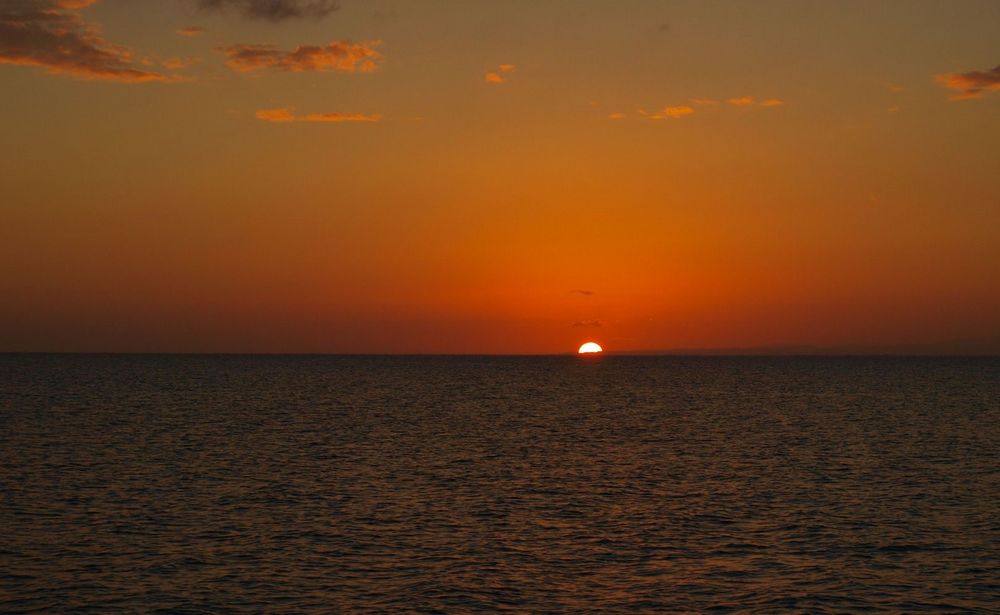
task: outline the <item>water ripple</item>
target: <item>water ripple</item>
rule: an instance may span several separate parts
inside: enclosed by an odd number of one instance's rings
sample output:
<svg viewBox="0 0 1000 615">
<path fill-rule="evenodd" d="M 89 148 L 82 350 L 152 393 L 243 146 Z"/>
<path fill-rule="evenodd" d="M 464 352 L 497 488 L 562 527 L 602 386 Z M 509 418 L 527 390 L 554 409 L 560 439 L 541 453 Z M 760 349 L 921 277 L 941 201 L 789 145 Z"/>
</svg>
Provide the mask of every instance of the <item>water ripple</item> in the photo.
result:
<svg viewBox="0 0 1000 615">
<path fill-rule="evenodd" d="M 113 612 L 216 613 L 380 611 L 685 612 L 1000 612 L 1000 362 L 994 359 L 824 359 L 538 358 L 413 358 L 0 355 L 0 612 Z"/>
</svg>

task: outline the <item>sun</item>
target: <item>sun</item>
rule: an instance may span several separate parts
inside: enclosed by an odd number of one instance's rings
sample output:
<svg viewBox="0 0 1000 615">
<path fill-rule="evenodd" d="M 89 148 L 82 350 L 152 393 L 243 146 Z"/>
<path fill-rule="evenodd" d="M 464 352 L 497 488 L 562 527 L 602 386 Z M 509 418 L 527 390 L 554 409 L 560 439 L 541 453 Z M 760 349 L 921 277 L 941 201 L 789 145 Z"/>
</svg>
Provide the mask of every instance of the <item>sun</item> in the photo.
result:
<svg viewBox="0 0 1000 615">
<path fill-rule="evenodd" d="M 599 344 L 592 342 L 586 342 L 579 347 L 578 354 L 582 354 L 603 353 L 603 348 Z"/>
</svg>

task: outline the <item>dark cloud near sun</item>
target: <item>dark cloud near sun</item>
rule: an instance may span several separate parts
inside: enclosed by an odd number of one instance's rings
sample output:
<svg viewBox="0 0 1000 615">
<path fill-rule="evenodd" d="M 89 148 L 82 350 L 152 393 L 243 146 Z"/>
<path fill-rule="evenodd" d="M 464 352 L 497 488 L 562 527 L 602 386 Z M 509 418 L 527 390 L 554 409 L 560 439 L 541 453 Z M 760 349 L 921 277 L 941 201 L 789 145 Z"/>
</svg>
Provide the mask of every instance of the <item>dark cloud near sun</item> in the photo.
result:
<svg viewBox="0 0 1000 615">
<path fill-rule="evenodd" d="M 197 0 L 198 6 L 204 10 L 223 10 L 232 9 L 247 18 L 278 22 L 288 19 L 303 18 L 320 19 L 339 9 L 339 3 L 333 0 Z"/>
<path fill-rule="evenodd" d="M 603 322 L 598 320 L 583 320 L 581 321 L 576 321 L 571 324 L 571 327 L 576 328 L 599 328 L 603 326 Z"/>
<path fill-rule="evenodd" d="M 130 83 L 171 80 L 171 77 L 158 72 L 140 69 L 133 62 L 134 52 L 126 47 L 114 44 L 105 39 L 97 25 L 87 21 L 76 11 L 93 4 L 95 0 L 3 0 L 0 4 L 0 64 L 7 64 L 42 67 L 52 73 L 69 75 L 79 79 L 116 81 Z"/>
</svg>

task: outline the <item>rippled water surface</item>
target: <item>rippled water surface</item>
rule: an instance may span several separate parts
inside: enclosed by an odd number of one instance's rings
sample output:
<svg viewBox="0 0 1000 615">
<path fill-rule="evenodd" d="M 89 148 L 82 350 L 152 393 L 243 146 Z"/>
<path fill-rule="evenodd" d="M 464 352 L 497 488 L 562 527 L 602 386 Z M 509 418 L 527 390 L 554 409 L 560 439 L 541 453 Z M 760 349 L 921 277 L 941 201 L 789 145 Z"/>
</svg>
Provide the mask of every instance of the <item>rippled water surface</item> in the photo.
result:
<svg viewBox="0 0 1000 615">
<path fill-rule="evenodd" d="M 520 611 L 993 611 L 1000 611 L 1000 361 L 993 359 L 834 359 L 601 357 L 501 358 L 0 355 L 0 611 L 169 612 Z"/>
</svg>

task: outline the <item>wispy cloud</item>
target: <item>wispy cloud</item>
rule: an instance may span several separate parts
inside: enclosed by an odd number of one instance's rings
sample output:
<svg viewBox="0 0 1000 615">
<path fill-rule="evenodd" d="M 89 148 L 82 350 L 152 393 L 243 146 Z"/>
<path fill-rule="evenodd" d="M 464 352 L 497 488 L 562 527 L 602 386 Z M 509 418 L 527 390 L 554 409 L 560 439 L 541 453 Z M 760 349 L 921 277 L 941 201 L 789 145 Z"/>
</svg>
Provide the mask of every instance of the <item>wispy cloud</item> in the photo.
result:
<svg viewBox="0 0 1000 615">
<path fill-rule="evenodd" d="M 174 57 L 172 58 L 168 58 L 162 61 L 162 66 L 173 71 L 186 69 L 200 62 L 200 58 L 186 58 Z"/>
<path fill-rule="evenodd" d="M 696 111 L 692 107 L 685 105 L 678 106 L 670 106 L 666 107 L 658 114 L 651 116 L 655 119 L 659 119 L 661 115 L 665 117 L 676 119 L 688 115 L 692 114 Z"/>
<path fill-rule="evenodd" d="M 113 81 L 131 83 L 172 80 L 162 73 L 138 69 L 133 61 L 134 52 L 129 48 L 111 43 L 103 37 L 98 26 L 85 20 L 77 13 L 72 11 L 90 6 L 96 0 L 4 0 L 0 7 L 0 64 L 9 64 L 42 67 L 55 74 L 64 74 L 80 79 Z"/>
<path fill-rule="evenodd" d="M 596 294 L 594 290 L 580 289 L 575 289 L 570 291 L 569 290 L 570 294 L 578 294 L 584 296 L 592 296 Z"/>
<path fill-rule="evenodd" d="M 598 328 L 603 326 L 603 322 L 598 320 L 582 320 L 573 322 L 570 326 L 574 328 Z"/>
<path fill-rule="evenodd" d="M 489 83 L 501 84 L 506 82 L 506 79 L 503 74 L 513 72 L 516 68 L 514 64 L 504 63 L 506 64 L 500 64 L 495 71 L 487 72 L 484 77 L 484 80 Z"/>
<path fill-rule="evenodd" d="M 176 30 L 176 34 L 180 36 L 187 37 L 196 37 L 201 35 L 208 31 L 206 28 L 199 26 L 188 26 Z"/>
<path fill-rule="evenodd" d="M 258 110 L 255 115 L 257 119 L 264 121 L 279 123 L 286 122 L 292 122 L 296 121 L 296 117 L 292 110 L 287 108 L 278 108 L 276 109 L 272 109 Z"/>
<path fill-rule="evenodd" d="M 291 51 L 283 51 L 271 44 L 239 44 L 220 49 L 227 57 L 227 65 L 232 69 L 239 72 L 252 72 L 266 70 L 293 72 L 320 71 L 361 72 L 375 72 L 382 55 L 374 48 L 380 45 L 380 40 L 356 43 L 345 41 L 333 41 L 325 46 L 301 46 Z"/>
<path fill-rule="evenodd" d="M 369 115 L 363 114 L 351 113 L 329 112 L 331 113 L 316 113 L 310 114 L 298 119 L 297 121 L 314 122 L 376 122 L 381 121 L 382 116 L 378 114 L 373 114 Z"/>
<path fill-rule="evenodd" d="M 626 119 L 626 114 L 621 112 L 613 112 L 608 115 L 609 119 L 616 120 Z"/>
<path fill-rule="evenodd" d="M 205 10 L 213 10 L 232 9 L 250 19 L 260 19 L 275 22 L 295 18 L 312 18 L 319 19 L 338 9 L 340 5 L 334 0 L 198 0 L 198 6 Z"/>
<path fill-rule="evenodd" d="M 773 107 L 783 106 L 785 102 L 784 100 L 777 98 L 770 98 L 760 101 L 758 101 L 754 96 L 740 96 L 727 99 L 727 103 L 734 106 L 746 107 L 750 106 Z"/>
<path fill-rule="evenodd" d="M 951 73 L 935 75 L 935 79 L 947 88 L 958 91 L 958 93 L 949 97 L 950 100 L 964 100 L 980 98 L 989 92 L 1000 91 L 1000 64 L 992 69 L 981 71 L 972 71 L 961 73 Z"/>
<path fill-rule="evenodd" d="M 256 111 L 255 117 L 260 120 L 277 123 L 302 122 L 334 123 L 339 122 L 379 122 L 383 116 L 376 114 L 368 115 L 364 114 L 335 112 L 323 113 L 314 113 L 303 116 L 297 116 L 292 108 L 276 108 Z"/>
<path fill-rule="evenodd" d="M 678 119 L 688 115 L 694 114 L 695 110 L 691 106 L 685 105 L 667 106 L 661 110 L 656 112 L 650 113 L 643 110 L 639 110 L 640 115 L 654 120 L 673 119 Z"/>
<path fill-rule="evenodd" d="M 709 98 L 690 98 L 691 105 L 682 105 L 666 106 L 657 111 L 650 112 L 643 109 L 637 109 L 638 114 L 648 119 L 655 120 L 678 119 L 697 113 L 696 107 L 714 107 L 720 104 L 720 100 Z M 769 108 L 779 107 L 785 105 L 785 101 L 778 98 L 770 98 L 759 101 L 751 96 L 739 96 L 725 100 L 730 106 L 745 107 L 755 106 Z M 611 119 L 621 119 L 624 114 L 611 114 Z"/>
</svg>

